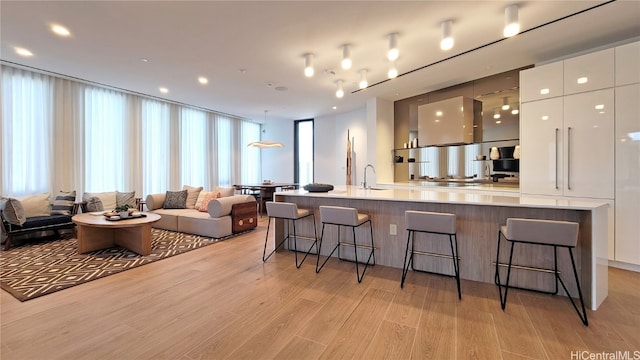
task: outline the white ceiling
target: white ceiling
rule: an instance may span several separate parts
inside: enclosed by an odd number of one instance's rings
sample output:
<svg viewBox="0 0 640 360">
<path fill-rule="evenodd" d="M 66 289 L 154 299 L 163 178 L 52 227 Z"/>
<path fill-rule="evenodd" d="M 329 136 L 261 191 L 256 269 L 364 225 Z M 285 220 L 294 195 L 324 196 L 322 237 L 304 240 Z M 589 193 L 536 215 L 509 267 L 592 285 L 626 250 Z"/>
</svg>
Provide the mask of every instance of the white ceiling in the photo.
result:
<svg viewBox="0 0 640 360">
<path fill-rule="evenodd" d="M 0 3 L 1 60 L 5 63 L 39 69 L 152 96 L 262 121 L 268 109 L 268 119 L 305 119 L 349 111 L 363 106 L 366 100 L 375 97 L 397 100 L 531 64 L 547 61 L 584 50 L 640 36 L 640 1 L 519 1 L 522 34 L 501 41 L 505 7 L 514 2 L 502 1 L 4 1 Z M 400 74 L 412 72 L 385 82 L 388 65 L 385 55 L 388 44 L 386 36 L 397 31 L 400 54 L 397 64 Z M 452 18 L 456 46 L 445 53 L 439 49 L 440 22 Z M 341 44 L 352 44 L 353 69 L 346 71 L 340 68 Z M 316 76 L 304 78 L 302 54 L 315 53 Z M 369 84 L 381 83 L 356 93 L 360 68 L 369 68 Z M 73 33 L 69 38 L 58 37 L 48 30 L 51 23 L 63 24 Z M 345 97 L 335 98 L 335 82 L 338 78 L 345 81 Z M 34 57 L 22 58 L 13 51 L 16 46 L 25 47 L 34 53 Z M 206 76 L 210 83 L 203 87 L 197 81 L 197 76 Z M 158 92 L 160 85 L 169 88 L 168 95 Z M 601 4 L 595 9 L 568 16 Z M 277 91 L 276 87 L 286 87 L 288 91 Z M 497 41 L 491 45 L 468 51 Z"/>
</svg>

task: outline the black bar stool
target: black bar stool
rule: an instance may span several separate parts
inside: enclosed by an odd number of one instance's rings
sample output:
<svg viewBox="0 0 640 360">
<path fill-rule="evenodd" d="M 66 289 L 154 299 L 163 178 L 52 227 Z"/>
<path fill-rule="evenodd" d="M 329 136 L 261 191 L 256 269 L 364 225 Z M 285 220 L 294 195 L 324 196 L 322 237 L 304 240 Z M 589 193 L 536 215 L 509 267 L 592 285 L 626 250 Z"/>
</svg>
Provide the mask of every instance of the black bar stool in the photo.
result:
<svg viewBox="0 0 640 360">
<path fill-rule="evenodd" d="M 291 239 L 291 224 L 293 224 L 293 250 L 295 255 L 296 267 L 299 268 L 310 253 L 314 245 L 318 253 L 318 246 L 315 216 L 312 211 L 305 209 L 298 209 L 297 204 L 293 203 L 279 202 L 267 202 L 266 205 L 268 217 L 269 217 L 263 253 L 263 262 L 267 260 L 273 253 L 287 241 Z M 279 243 L 276 239 L 276 247 L 266 256 L 267 243 L 269 238 L 269 231 L 272 218 L 284 220 L 287 232 L 285 237 Z M 314 237 L 302 236 L 297 236 L 296 221 L 310 216 L 313 218 Z M 310 239 L 314 241 L 306 252 L 302 260 L 298 263 L 297 239 Z M 289 249 L 291 246 L 290 241 L 289 243 Z"/>
<path fill-rule="evenodd" d="M 407 210 L 405 213 L 405 225 L 408 232 L 406 249 L 401 282 L 401 288 L 403 288 L 410 264 L 413 271 L 429 273 L 454 277 L 456 281 L 459 299 L 461 299 L 460 281 L 456 227 L 456 214 L 416 211 Z M 440 254 L 418 251 L 415 250 L 415 233 L 417 232 L 436 234 L 447 236 L 449 240 L 451 249 L 451 256 Z M 449 257 L 453 260 L 454 274 L 452 275 L 415 269 L 413 265 L 414 254 L 441 257 Z"/>
<path fill-rule="evenodd" d="M 341 258 L 340 253 L 340 246 L 353 246 L 355 257 L 356 271 L 358 283 L 360 283 L 369 265 L 375 265 L 375 259 L 372 223 L 368 215 L 358 213 L 357 209 L 353 208 L 332 206 L 319 206 L 322 225 L 323 224 L 322 228 L 319 248 L 316 265 L 316 273 L 319 273 L 335 251 L 338 250 L 338 258 L 341 260 L 353 261 L 353 260 Z M 337 244 L 322 264 L 323 265 L 319 265 L 320 251 L 324 234 L 325 225 L 338 225 L 338 237 Z M 369 222 L 371 245 L 361 245 L 356 243 L 356 233 L 354 229 Z M 351 227 L 353 235 L 353 244 L 340 242 L 340 226 Z M 359 248 L 365 248 L 370 249 L 369 257 L 365 263 L 359 261 L 357 253 Z M 359 272 L 359 264 L 365 264 L 362 273 Z"/>
<path fill-rule="evenodd" d="M 573 249 L 577 245 L 579 224 L 574 222 L 516 218 L 508 218 L 505 226 L 501 226 L 498 235 L 498 243 L 496 259 L 495 282 L 498 287 L 502 309 L 505 311 L 512 265 L 514 245 L 518 243 L 553 247 L 554 257 L 554 269 L 541 269 L 528 267 L 524 270 L 551 270 L 555 278 L 555 291 L 544 291 L 536 289 L 524 288 L 510 286 L 516 288 L 554 295 L 558 294 L 558 283 L 559 281 L 573 306 L 585 326 L 588 326 L 588 320 L 573 254 Z M 569 252 L 582 310 L 581 312 L 569 292 L 558 271 L 557 247 L 566 248 Z M 499 275 L 500 243 L 502 236 L 511 243 L 509 259 L 507 271 L 506 284 L 501 284 Z"/>
</svg>

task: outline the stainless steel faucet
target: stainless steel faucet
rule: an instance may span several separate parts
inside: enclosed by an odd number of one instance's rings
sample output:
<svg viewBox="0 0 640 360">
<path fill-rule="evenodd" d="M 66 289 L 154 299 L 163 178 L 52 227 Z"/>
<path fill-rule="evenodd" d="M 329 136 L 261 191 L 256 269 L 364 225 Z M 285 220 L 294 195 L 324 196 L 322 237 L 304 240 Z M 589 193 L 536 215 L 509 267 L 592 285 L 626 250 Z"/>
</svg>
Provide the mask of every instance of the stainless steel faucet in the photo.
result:
<svg viewBox="0 0 640 360">
<path fill-rule="evenodd" d="M 367 189 L 367 168 L 371 167 L 373 171 L 374 175 L 375 173 L 375 169 L 373 165 L 369 164 L 367 164 L 364 169 L 364 177 L 363 188 L 366 189 Z M 370 189 L 370 186 L 369 187 Z"/>
</svg>

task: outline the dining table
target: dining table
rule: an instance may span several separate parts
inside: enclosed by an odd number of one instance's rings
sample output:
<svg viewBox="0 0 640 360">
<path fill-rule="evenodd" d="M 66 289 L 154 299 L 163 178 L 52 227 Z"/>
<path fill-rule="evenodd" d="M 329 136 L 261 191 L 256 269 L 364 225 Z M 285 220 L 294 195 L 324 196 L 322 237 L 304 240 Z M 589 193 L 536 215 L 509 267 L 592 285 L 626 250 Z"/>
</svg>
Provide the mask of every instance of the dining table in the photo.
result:
<svg viewBox="0 0 640 360">
<path fill-rule="evenodd" d="M 254 195 L 259 204 L 259 212 L 263 214 L 266 210 L 265 205 L 266 201 L 273 201 L 275 192 L 279 190 L 299 189 L 299 184 L 295 183 L 273 182 L 261 182 L 263 183 L 245 184 L 238 184 L 233 186 L 242 193 Z"/>
</svg>

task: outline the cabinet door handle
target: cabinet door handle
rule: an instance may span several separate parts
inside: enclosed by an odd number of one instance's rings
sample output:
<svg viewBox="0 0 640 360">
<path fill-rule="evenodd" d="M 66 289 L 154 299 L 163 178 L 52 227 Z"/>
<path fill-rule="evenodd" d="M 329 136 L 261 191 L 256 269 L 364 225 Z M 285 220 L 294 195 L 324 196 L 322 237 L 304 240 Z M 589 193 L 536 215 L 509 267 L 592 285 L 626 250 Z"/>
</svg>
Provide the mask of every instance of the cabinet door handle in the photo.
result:
<svg viewBox="0 0 640 360">
<path fill-rule="evenodd" d="M 571 155 L 570 157 L 571 151 L 571 132 L 572 128 L 568 126 L 567 139 L 567 189 L 571 191 Z"/>
<path fill-rule="evenodd" d="M 555 131 L 555 187 L 557 191 L 559 189 L 558 178 L 558 149 L 559 143 L 558 139 L 559 133 L 559 128 L 556 128 Z"/>
</svg>

